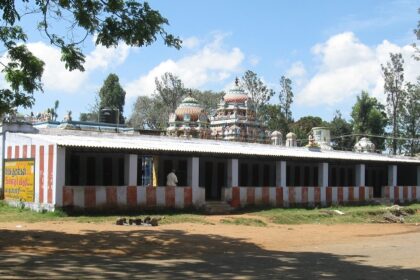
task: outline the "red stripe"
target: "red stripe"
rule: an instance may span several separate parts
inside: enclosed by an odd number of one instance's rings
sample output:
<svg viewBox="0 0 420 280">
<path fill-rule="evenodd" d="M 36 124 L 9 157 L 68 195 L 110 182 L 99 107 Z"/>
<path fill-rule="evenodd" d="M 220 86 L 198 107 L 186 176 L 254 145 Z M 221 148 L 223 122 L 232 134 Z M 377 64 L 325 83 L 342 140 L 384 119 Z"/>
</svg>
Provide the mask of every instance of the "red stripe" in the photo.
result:
<svg viewBox="0 0 420 280">
<path fill-rule="evenodd" d="M 137 187 L 135 186 L 128 186 L 127 189 L 127 203 L 129 207 L 133 208 L 137 206 Z"/>
<path fill-rule="evenodd" d="M 117 191 L 116 187 L 107 187 L 106 190 L 106 205 L 109 206 L 116 206 L 117 204 Z"/>
<path fill-rule="evenodd" d="M 330 187 L 326 187 L 326 197 L 327 205 L 331 205 L 332 203 L 332 188 Z"/>
<path fill-rule="evenodd" d="M 23 145 L 23 153 L 22 157 L 25 158 L 27 158 L 27 152 L 28 146 L 27 145 Z"/>
<path fill-rule="evenodd" d="M 365 187 L 359 187 L 359 201 L 365 201 Z"/>
<path fill-rule="evenodd" d="M 301 192 L 302 190 L 301 195 L 302 200 L 301 203 L 305 206 L 307 206 L 308 202 L 308 188 L 306 187 L 302 187 Z"/>
<path fill-rule="evenodd" d="M 354 187 L 348 187 L 348 200 L 351 202 L 355 201 L 354 200 Z"/>
<path fill-rule="evenodd" d="M 165 190 L 165 206 L 169 208 L 174 208 L 175 206 L 175 187 L 166 187 Z"/>
<path fill-rule="evenodd" d="M 337 193 L 338 199 L 338 203 L 342 203 L 344 199 L 343 198 L 343 187 L 337 187 Z"/>
<path fill-rule="evenodd" d="M 96 205 L 96 191 L 95 187 L 85 187 L 84 196 L 84 202 L 85 208 L 94 208 Z"/>
<path fill-rule="evenodd" d="M 63 187 L 63 206 L 72 206 L 74 205 L 73 196 L 73 189 L 68 187 Z"/>
<path fill-rule="evenodd" d="M 240 205 L 240 191 L 239 187 L 232 187 L 232 197 L 231 206 L 235 208 L 239 207 Z"/>
<path fill-rule="evenodd" d="M 321 191 L 320 187 L 314 187 L 314 199 L 316 204 L 319 204 L 321 201 Z"/>
<path fill-rule="evenodd" d="M 42 203 L 44 202 L 44 147 L 45 146 L 41 145 L 39 147 L 39 202 Z"/>
<path fill-rule="evenodd" d="M 412 195 L 412 201 L 417 201 L 416 194 L 416 187 L 411 187 Z"/>
<path fill-rule="evenodd" d="M 262 203 L 266 205 L 270 204 L 269 203 L 269 188 L 267 187 L 263 187 L 262 190 Z"/>
<path fill-rule="evenodd" d="M 156 207 L 156 188 L 154 187 L 147 187 L 146 190 L 146 203 L 147 207 Z"/>
<path fill-rule="evenodd" d="M 398 187 L 394 187 L 394 201 L 399 201 L 399 188 Z"/>
<path fill-rule="evenodd" d="M 254 205 L 255 203 L 255 188 L 251 187 L 248 187 L 247 190 L 247 204 L 250 205 Z"/>
<path fill-rule="evenodd" d="M 295 202 L 295 189 L 294 187 L 290 187 L 289 189 L 288 187 L 288 191 L 289 193 L 288 194 L 289 204 L 294 204 Z"/>
<path fill-rule="evenodd" d="M 47 195 L 48 203 L 52 203 L 53 191 L 53 170 L 54 152 L 54 145 L 49 145 L 48 150 L 48 186 Z"/>
<path fill-rule="evenodd" d="M 390 187 L 388 186 L 387 185 L 384 189 L 385 194 L 384 194 L 386 199 L 389 199 L 390 197 Z"/>
<path fill-rule="evenodd" d="M 31 158 L 35 158 L 36 152 L 36 146 L 35 145 L 31 145 Z"/>
<path fill-rule="evenodd" d="M 192 188 L 190 187 L 186 187 L 188 188 L 184 188 L 184 208 L 190 207 L 192 204 Z"/>
<path fill-rule="evenodd" d="M 11 159 L 12 157 L 12 146 L 8 146 L 7 149 L 7 159 Z"/>
<path fill-rule="evenodd" d="M 279 206 L 283 206 L 283 188 L 281 187 L 276 187 L 276 205 Z"/>
<path fill-rule="evenodd" d="M 408 188 L 409 187 L 405 186 L 403 188 L 403 199 L 404 201 L 408 201 Z"/>
<path fill-rule="evenodd" d="M 14 157 L 15 159 L 20 158 L 19 152 L 19 148 L 20 148 L 17 144 L 15 147 L 15 152 Z"/>
</svg>

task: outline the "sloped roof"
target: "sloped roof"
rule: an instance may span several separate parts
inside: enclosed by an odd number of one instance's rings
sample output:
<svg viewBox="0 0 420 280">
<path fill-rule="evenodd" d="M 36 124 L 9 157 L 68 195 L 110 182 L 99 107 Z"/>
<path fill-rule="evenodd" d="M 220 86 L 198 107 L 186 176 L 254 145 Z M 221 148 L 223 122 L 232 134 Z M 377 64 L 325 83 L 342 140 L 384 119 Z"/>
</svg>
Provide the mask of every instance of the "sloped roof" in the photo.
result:
<svg viewBox="0 0 420 280">
<path fill-rule="evenodd" d="M 346 160 L 364 162 L 376 162 L 420 164 L 420 159 L 408 157 L 387 155 L 371 153 L 360 153 L 341 151 L 327 151 L 323 150 L 317 151 L 310 150 L 304 147 L 288 147 L 265 144 L 234 142 L 215 140 L 193 139 L 186 139 L 164 136 L 140 135 L 128 135 L 112 133 L 89 133 L 77 131 L 61 131 L 55 129 L 56 135 L 52 130 L 33 134 L 15 133 L 20 136 L 32 138 L 66 147 L 94 148 L 105 149 L 136 150 L 150 152 L 191 153 L 215 155 L 238 156 L 238 157 L 245 156 L 249 157 L 258 156 L 282 159 L 297 159 L 338 160 Z"/>
</svg>

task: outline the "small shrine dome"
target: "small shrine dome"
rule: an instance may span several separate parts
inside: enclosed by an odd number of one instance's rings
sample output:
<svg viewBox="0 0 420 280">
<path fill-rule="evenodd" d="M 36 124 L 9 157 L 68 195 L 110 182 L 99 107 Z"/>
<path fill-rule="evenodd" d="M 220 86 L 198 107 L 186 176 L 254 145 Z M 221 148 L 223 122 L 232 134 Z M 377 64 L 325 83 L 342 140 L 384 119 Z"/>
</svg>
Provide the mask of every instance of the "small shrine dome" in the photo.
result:
<svg viewBox="0 0 420 280">
<path fill-rule="evenodd" d="M 271 134 L 271 137 L 282 136 L 282 133 L 281 132 L 276 130 L 277 131 L 273 131 Z"/>
<path fill-rule="evenodd" d="M 290 132 L 286 135 L 286 139 L 291 139 L 296 140 L 297 138 L 296 134 L 292 132 Z"/>
<path fill-rule="evenodd" d="M 354 150 L 357 152 L 362 152 L 366 153 L 370 152 L 371 153 L 375 152 L 375 145 L 366 137 L 362 137 L 354 146 Z"/>
<path fill-rule="evenodd" d="M 223 99 L 225 102 L 234 103 L 243 103 L 248 100 L 248 97 L 244 90 L 240 88 L 239 84 L 239 80 L 237 77 L 235 80 L 235 85 L 229 92 L 224 95 Z"/>
<path fill-rule="evenodd" d="M 197 100 L 191 96 L 187 96 L 189 97 L 184 98 L 180 105 L 179 106 L 175 111 L 175 113 L 176 117 L 180 120 L 184 120 L 184 115 L 189 115 L 190 117 L 190 121 L 197 121 L 200 115 L 204 110 L 199 104 Z"/>
</svg>

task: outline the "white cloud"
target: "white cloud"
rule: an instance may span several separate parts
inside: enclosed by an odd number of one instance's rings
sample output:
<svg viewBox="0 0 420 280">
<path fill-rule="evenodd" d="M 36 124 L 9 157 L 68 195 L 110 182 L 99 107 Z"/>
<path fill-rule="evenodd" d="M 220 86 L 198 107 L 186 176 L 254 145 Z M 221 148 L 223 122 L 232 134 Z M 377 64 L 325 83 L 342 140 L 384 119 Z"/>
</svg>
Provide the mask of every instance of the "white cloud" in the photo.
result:
<svg viewBox="0 0 420 280">
<path fill-rule="evenodd" d="M 68 71 L 61 60 L 61 53 L 59 49 L 43 42 L 27 43 L 28 49 L 45 62 L 44 73 L 42 79 L 44 86 L 44 90 L 58 90 L 67 93 L 73 93 L 79 90 L 88 81 L 89 77 L 93 71 L 101 69 L 104 70 L 122 64 L 126 59 L 129 53 L 130 49 L 126 44 L 121 44 L 115 48 L 108 48 L 101 46 L 96 46 L 91 52 L 86 55 L 86 61 L 84 65 L 86 71 L 82 72 L 76 70 L 72 71 Z"/>
<path fill-rule="evenodd" d="M 189 38 L 182 39 L 182 47 L 188 48 L 189 49 L 193 49 L 199 46 L 200 45 L 200 41 L 197 37 L 191 36 L 193 37 L 187 37 Z"/>
<path fill-rule="evenodd" d="M 412 59 L 412 55 L 415 50 L 410 46 L 405 46 L 401 47 L 385 40 L 380 44 L 376 46 L 368 46 L 360 42 L 358 38 L 351 32 L 346 32 L 331 37 L 324 43 L 315 45 L 312 49 L 312 51 L 320 63 L 317 72 L 309 80 L 297 94 L 296 99 L 298 104 L 315 106 L 324 104 L 333 105 L 343 101 L 347 98 L 357 95 L 363 90 L 366 90 L 384 102 L 385 96 L 383 93 L 383 81 L 381 69 L 381 64 L 385 64 L 389 59 L 389 52 L 401 52 L 405 60 L 405 76 L 407 81 L 414 81 L 419 72 L 420 64 Z"/>
<path fill-rule="evenodd" d="M 155 89 L 155 77 L 159 77 L 166 72 L 170 72 L 180 77 L 186 87 L 199 88 L 211 82 L 221 82 L 229 78 L 232 74 L 240 70 L 240 66 L 244 59 L 244 53 L 238 48 L 227 49 L 223 47 L 223 40 L 226 35 L 217 33 L 214 36 L 212 41 L 206 44 L 199 50 L 176 61 L 169 59 L 162 62 L 155 67 L 146 74 L 127 84 L 125 88 L 128 97 L 133 97 L 143 95 L 149 95 L 153 93 Z"/>
<path fill-rule="evenodd" d="M 300 61 L 296 61 L 298 62 L 294 62 L 291 66 L 286 72 L 286 77 L 291 78 L 301 78 L 305 76 L 306 74 L 306 70 L 304 64 Z"/>
</svg>

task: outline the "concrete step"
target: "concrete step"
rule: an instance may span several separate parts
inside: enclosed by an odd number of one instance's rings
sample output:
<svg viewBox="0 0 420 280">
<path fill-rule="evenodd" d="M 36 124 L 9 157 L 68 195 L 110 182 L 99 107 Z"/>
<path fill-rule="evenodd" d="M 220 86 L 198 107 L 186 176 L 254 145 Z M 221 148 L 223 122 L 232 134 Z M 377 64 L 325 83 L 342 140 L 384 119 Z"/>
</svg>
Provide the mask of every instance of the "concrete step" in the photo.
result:
<svg viewBox="0 0 420 280">
<path fill-rule="evenodd" d="M 233 209 L 229 204 L 224 201 L 206 201 L 205 208 L 206 213 L 211 214 L 226 214 L 230 213 Z"/>
</svg>

